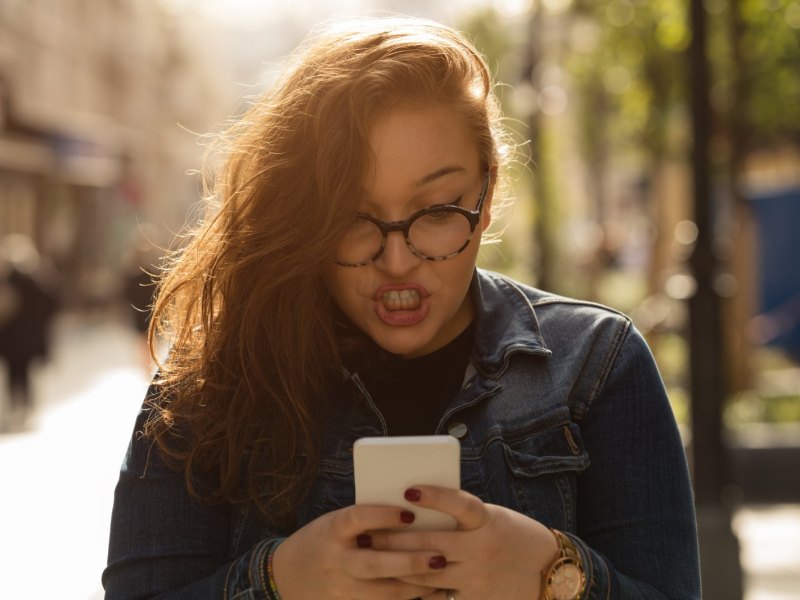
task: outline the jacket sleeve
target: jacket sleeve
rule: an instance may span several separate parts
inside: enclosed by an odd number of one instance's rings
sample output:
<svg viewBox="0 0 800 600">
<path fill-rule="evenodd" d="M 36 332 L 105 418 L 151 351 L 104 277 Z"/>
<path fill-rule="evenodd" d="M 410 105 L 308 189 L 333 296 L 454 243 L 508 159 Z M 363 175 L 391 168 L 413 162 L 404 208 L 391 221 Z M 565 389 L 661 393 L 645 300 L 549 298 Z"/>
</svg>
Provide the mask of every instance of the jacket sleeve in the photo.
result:
<svg viewBox="0 0 800 600">
<path fill-rule="evenodd" d="M 696 523 L 689 474 L 681 440 L 665 389 L 650 351 L 640 333 L 631 326 L 609 372 L 604 385 L 580 423 L 581 432 L 592 462 L 578 481 L 578 536 L 573 536 L 584 562 L 588 582 L 586 599 L 700 599 L 700 579 Z"/>
<path fill-rule="evenodd" d="M 144 406 L 138 417 L 116 488 L 111 522 L 108 563 L 102 577 L 106 600 L 113 600 L 154 598 L 174 600 L 191 599 L 269 599 L 268 582 L 264 582 L 264 568 L 266 555 L 276 538 L 268 536 L 239 557 L 230 557 L 231 505 L 201 503 L 189 496 L 182 472 L 166 465 L 152 441 L 143 437 L 141 432 L 150 410 Z"/>
</svg>

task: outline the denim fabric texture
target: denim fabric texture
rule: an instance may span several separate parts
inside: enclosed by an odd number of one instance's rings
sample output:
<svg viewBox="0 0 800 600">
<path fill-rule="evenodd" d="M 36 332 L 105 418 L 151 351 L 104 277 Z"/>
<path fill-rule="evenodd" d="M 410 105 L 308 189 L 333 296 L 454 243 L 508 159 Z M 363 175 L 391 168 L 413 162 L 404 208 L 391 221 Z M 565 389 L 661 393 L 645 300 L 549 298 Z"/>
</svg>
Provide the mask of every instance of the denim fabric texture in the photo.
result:
<svg viewBox="0 0 800 600">
<path fill-rule="evenodd" d="M 655 362 L 643 338 L 625 315 L 595 304 L 551 295 L 483 270 L 476 270 L 471 289 L 477 309 L 475 343 L 462 388 L 443 414 L 436 433 L 458 433 L 461 442 L 462 488 L 488 502 L 516 510 L 570 535 L 579 549 L 587 575 L 586 599 L 700 599 L 700 577 L 695 516 L 687 466 L 678 430 Z M 264 584 L 264 559 L 275 537 L 290 535 L 292 531 L 270 531 L 250 501 L 212 506 L 196 503 L 187 493 L 182 473 L 168 468 L 140 432 L 149 411 L 144 407 L 138 418 L 115 493 L 108 563 L 102 577 L 108 600 L 141 598 L 196 599 L 270 598 L 269 586 Z M 295 511 L 298 528 L 326 512 L 354 503 L 352 446 L 359 437 L 386 435 L 386 425 L 356 373 L 349 373 L 334 402 L 342 408 L 326 426 L 322 457 L 311 493 Z"/>
</svg>

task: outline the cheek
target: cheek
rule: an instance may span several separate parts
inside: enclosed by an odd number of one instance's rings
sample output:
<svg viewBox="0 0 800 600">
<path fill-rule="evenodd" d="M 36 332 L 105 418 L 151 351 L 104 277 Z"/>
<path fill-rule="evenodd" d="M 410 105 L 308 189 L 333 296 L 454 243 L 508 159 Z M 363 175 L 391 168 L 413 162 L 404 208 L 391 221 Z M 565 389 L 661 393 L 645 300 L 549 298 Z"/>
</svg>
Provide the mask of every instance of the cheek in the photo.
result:
<svg viewBox="0 0 800 600">
<path fill-rule="evenodd" d="M 475 267 L 477 254 L 476 249 L 467 248 L 462 254 L 453 259 L 440 263 L 444 268 L 439 275 L 441 290 L 440 298 L 447 301 L 443 308 L 449 311 L 458 309 L 467 293 Z"/>
<path fill-rule="evenodd" d="M 331 296 L 337 304 L 340 304 L 339 295 L 340 297 L 339 289 L 340 285 L 338 276 L 334 267 L 325 270 L 323 274 L 323 283 Z"/>
<path fill-rule="evenodd" d="M 473 272 L 476 266 L 477 258 L 480 246 L 480 238 L 476 230 L 476 235 L 465 250 L 453 260 L 452 264 L 446 266 L 452 267 L 448 275 L 449 280 L 454 284 L 457 282 L 461 284 L 471 281 Z"/>
<path fill-rule="evenodd" d="M 477 237 L 474 246 L 470 243 L 470 247 L 465 253 L 465 265 L 460 274 L 468 286 L 471 281 L 476 268 L 478 256 L 480 248 L 480 237 Z"/>
<path fill-rule="evenodd" d="M 351 313 L 354 304 L 357 297 L 357 274 L 347 272 L 344 268 L 334 266 L 324 272 L 323 277 L 324 283 L 335 303 L 345 313 Z"/>
</svg>

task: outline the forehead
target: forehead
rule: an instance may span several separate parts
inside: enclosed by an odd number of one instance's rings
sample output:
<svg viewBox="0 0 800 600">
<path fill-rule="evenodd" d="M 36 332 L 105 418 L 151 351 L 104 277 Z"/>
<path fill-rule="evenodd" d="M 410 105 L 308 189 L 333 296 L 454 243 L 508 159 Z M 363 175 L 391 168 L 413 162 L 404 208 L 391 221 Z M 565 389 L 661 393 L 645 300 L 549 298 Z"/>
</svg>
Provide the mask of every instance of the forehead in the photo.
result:
<svg viewBox="0 0 800 600">
<path fill-rule="evenodd" d="M 403 108 L 394 109 L 377 119 L 370 132 L 369 141 L 374 161 L 373 167 L 364 184 L 369 196 L 374 192 L 384 196 L 385 188 L 407 190 L 411 187 L 419 187 L 420 182 L 425 183 L 425 177 L 438 171 L 446 169 L 454 174 L 444 178 L 461 177 L 467 178 L 478 172 L 480 165 L 477 145 L 459 112 L 442 106 Z"/>
</svg>

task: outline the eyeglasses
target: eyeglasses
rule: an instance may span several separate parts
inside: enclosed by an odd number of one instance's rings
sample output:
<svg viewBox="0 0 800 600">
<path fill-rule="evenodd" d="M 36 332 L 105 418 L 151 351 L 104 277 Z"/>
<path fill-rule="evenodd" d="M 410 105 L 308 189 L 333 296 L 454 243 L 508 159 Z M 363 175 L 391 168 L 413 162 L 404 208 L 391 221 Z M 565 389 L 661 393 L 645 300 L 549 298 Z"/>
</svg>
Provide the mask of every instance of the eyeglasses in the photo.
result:
<svg viewBox="0 0 800 600">
<path fill-rule="evenodd" d="M 342 239 L 335 253 L 334 261 L 341 266 L 356 267 L 370 264 L 381 256 L 386 246 L 388 234 L 395 231 L 402 232 L 406 243 L 413 254 L 421 258 L 432 261 L 442 261 L 460 254 L 468 245 L 478 224 L 490 182 L 490 173 L 486 171 L 476 210 L 468 210 L 452 204 L 434 206 L 417 211 L 406 220 L 386 222 L 365 213 L 359 213 L 354 222 Z"/>
</svg>

